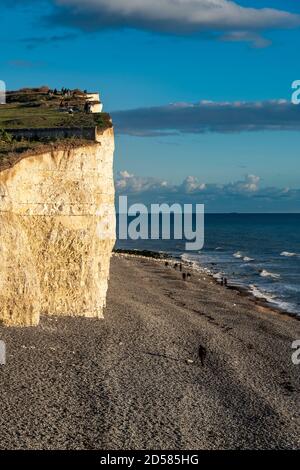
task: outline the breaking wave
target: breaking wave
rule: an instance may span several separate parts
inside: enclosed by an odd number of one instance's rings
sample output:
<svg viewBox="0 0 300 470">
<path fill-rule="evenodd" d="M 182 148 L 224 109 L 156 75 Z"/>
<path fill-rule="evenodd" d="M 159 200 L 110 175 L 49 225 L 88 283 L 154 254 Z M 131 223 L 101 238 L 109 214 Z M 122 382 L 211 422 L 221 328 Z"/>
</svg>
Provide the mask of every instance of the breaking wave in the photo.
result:
<svg viewBox="0 0 300 470">
<path fill-rule="evenodd" d="M 282 256 L 289 257 L 293 257 L 297 256 L 297 253 L 290 252 L 286 251 L 284 251 L 279 255 Z"/>
<path fill-rule="evenodd" d="M 247 256 L 246 255 L 243 259 L 244 262 L 249 262 L 254 261 L 254 259 Z"/>
<path fill-rule="evenodd" d="M 280 277 L 280 275 L 275 273 L 269 272 L 266 270 L 264 269 L 260 271 L 260 276 L 263 277 L 269 277 L 275 279 L 279 279 Z"/>
</svg>

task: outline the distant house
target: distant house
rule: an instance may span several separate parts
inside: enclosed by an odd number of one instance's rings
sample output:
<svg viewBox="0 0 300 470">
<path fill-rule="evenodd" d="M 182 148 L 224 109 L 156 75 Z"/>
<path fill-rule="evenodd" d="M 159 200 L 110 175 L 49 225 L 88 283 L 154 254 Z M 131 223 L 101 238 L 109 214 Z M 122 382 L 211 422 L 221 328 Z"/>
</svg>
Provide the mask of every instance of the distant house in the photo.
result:
<svg viewBox="0 0 300 470">
<path fill-rule="evenodd" d="M 103 109 L 103 105 L 100 100 L 100 96 L 99 93 L 89 93 L 88 91 L 87 96 L 87 102 L 89 106 L 89 112 L 94 113 L 101 113 Z"/>
</svg>

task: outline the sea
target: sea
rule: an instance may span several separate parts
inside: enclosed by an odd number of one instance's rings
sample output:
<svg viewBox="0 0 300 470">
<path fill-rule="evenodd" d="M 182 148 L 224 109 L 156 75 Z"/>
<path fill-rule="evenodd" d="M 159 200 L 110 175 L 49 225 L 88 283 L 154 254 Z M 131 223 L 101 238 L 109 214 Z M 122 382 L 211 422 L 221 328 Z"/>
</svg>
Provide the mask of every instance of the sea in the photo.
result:
<svg viewBox="0 0 300 470">
<path fill-rule="evenodd" d="M 230 285 L 246 290 L 255 297 L 267 301 L 270 305 L 300 317 L 300 214 L 246 214 L 235 213 L 231 214 L 205 214 L 204 235 L 205 241 L 203 249 L 199 251 L 186 251 L 185 246 L 186 240 L 177 240 L 173 237 L 169 240 L 160 239 L 156 240 L 117 240 L 117 248 L 126 249 L 149 250 L 163 252 L 192 263 L 196 267 L 203 269 L 217 278 L 226 277 Z"/>
</svg>

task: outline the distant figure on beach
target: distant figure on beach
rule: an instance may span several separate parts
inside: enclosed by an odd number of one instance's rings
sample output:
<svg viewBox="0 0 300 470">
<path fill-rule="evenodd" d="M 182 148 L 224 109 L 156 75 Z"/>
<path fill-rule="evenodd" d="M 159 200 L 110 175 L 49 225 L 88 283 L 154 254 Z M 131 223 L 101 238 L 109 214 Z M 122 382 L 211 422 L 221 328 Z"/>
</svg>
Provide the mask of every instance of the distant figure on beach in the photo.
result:
<svg viewBox="0 0 300 470">
<path fill-rule="evenodd" d="M 200 344 L 198 352 L 199 356 L 199 357 L 201 361 L 202 366 L 204 366 L 204 362 L 206 357 L 207 352 L 206 348 L 201 345 Z"/>
<path fill-rule="evenodd" d="M 185 282 L 186 280 L 186 273 L 182 273 L 182 277 Z"/>
<path fill-rule="evenodd" d="M 169 264 L 166 260 L 165 265 L 166 267 L 170 265 Z"/>
<path fill-rule="evenodd" d="M 178 265 L 178 263 L 175 263 L 174 265 L 174 269 L 177 269 Z"/>
<path fill-rule="evenodd" d="M 182 264 L 181 262 L 179 266 L 180 272 L 182 272 Z"/>
</svg>

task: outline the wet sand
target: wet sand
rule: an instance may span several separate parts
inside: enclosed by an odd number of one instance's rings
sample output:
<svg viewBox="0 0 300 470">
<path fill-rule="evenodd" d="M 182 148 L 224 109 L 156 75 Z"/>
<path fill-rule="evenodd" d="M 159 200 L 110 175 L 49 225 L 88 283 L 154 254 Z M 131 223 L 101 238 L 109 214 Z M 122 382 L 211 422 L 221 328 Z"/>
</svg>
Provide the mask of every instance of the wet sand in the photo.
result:
<svg viewBox="0 0 300 470">
<path fill-rule="evenodd" d="M 172 260 L 167 267 L 163 261 L 116 254 L 112 260 L 110 284 L 104 320 L 44 317 L 37 328 L 0 328 L 0 339 L 7 343 L 7 366 L 0 366 L 0 449 L 257 449 L 300 449 L 299 404 L 300 380 L 300 366 L 293 365 L 291 342 L 300 338 L 300 321 L 256 303 L 242 293 L 220 286 L 206 275 L 190 270 L 191 278 L 184 282 L 180 272 L 172 267 Z"/>
</svg>

